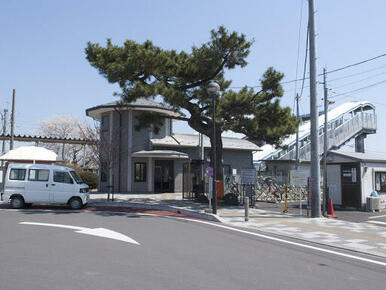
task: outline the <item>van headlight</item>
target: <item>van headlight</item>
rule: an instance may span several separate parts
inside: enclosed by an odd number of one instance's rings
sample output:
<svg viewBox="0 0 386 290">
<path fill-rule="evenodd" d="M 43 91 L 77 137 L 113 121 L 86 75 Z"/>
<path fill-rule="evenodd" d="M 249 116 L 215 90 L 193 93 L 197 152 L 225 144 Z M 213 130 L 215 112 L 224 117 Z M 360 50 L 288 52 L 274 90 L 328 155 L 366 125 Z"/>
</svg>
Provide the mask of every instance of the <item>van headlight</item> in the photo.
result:
<svg viewBox="0 0 386 290">
<path fill-rule="evenodd" d="M 80 188 L 80 193 L 85 193 L 89 192 L 89 188 Z"/>
</svg>

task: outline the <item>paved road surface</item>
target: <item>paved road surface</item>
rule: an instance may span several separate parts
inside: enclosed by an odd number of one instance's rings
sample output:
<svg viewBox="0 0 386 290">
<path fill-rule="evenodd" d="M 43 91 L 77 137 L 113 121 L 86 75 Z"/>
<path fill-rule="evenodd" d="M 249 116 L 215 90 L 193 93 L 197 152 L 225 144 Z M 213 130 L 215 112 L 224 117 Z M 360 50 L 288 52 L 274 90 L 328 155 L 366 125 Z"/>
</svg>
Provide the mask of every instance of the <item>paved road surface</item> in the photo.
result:
<svg viewBox="0 0 386 290">
<path fill-rule="evenodd" d="M 26 211 L 0 210 L 0 285 L 0 289 L 212 289 L 384 289 L 386 267 L 282 243 L 200 223 L 173 218 L 122 213 L 27 210 Z M 89 228 L 105 228 L 127 235 L 141 244 L 136 245 L 106 238 L 79 234 L 70 229 L 21 224 L 20 222 L 54 223 Z"/>
</svg>

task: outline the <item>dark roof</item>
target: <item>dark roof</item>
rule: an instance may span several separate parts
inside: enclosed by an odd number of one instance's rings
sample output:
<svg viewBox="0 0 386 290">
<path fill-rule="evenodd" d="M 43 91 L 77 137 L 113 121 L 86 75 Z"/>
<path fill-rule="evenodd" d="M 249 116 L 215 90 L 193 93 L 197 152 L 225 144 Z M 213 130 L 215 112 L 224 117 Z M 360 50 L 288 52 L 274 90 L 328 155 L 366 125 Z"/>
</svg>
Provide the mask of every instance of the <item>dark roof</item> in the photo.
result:
<svg viewBox="0 0 386 290">
<path fill-rule="evenodd" d="M 353 152 L 346 152 L 331 150 L 327 153 L 330 154 L 328 155 L 333 154 L 349 158 L 354 159 L 358 161 L 369 162 L 382 162 L 382 163 L 386 162 L 386 154 L 367 153 Z"/>
<path fill-rule="evenodd" d="M 86 115 L 91 117 L 95 119 L 100 119 L 100 116 L 102 113 L 111 111 L 114 109 L 129 109 L 129 108 L 133 109 L 158 112 L 168 116 L 177 118 L 185 116 L 180 112 L 173 108 L 165 104 L 152 100 L 145 98 L 139 98 L 134 101 L 129 103 L 121 101 L 115 101 L 100 105 L 96 106 L 86 109 Z"/>
<path fill-rule="evenodd" d="M 199 142 L 199 134 L 172 134 L 174 135 L 164 137 L 160 139 L 156 138 L 150 140 L 153 146 L 174 147 L 194 147 L 198 146 Z M 231 137 L 222 137 L 223 149 L 230 149 L 243 150 L 256 151 L 260 150 L 260 147 L 253 143 L 247 140 Z M 209 148 L 211 147 L 209 138 L 203 135 L 204 147 Z"/>
</svg>

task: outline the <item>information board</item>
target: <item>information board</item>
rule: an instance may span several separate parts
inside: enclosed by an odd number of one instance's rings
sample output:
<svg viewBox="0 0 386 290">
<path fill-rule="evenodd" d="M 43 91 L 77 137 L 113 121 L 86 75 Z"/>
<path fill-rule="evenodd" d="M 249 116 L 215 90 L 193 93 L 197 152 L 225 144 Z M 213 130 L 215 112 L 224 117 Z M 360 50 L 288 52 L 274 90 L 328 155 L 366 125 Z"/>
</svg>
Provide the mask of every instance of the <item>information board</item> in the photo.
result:
<svg viewBox="0 0 386 290">
<path fill-rule="evenodd" d="M 241 169 L 240 172 L 241 183 L 244 184 L 255 184 L 256 182 L 256 169 L 252 168 L 254 169 Z"/>
<path fill-rule="evenodd" d="M 310 174 L 309 170 L 290 170 L 290 184 L 296 186 L 306 186 L 307 184 L 307 179 L 310 175 Z"/>
</svg>

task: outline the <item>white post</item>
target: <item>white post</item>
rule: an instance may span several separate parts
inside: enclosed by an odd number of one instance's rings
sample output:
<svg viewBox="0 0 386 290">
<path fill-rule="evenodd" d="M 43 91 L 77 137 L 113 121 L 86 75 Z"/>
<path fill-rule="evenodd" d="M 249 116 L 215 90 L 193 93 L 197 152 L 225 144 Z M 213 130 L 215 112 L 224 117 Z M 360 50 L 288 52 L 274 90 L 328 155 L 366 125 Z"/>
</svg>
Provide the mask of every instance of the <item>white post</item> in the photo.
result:
<svg viewBox="0 0 386 290">
<path fill-rule="evenodd" d="M 249 197 L 247 196 L 245 196 L 245 202 L 244 200 L 245 206 L 245 221 L 248 221 L 249 219 Z"/>
</svg>

